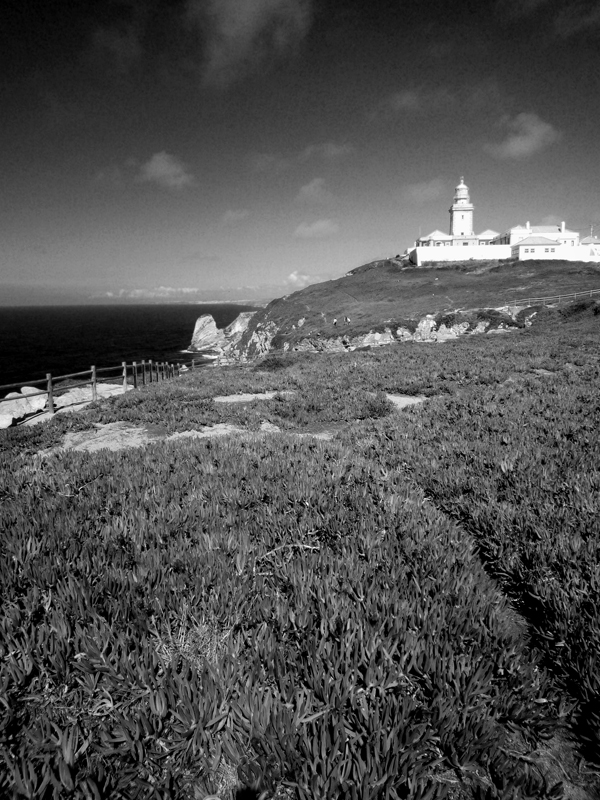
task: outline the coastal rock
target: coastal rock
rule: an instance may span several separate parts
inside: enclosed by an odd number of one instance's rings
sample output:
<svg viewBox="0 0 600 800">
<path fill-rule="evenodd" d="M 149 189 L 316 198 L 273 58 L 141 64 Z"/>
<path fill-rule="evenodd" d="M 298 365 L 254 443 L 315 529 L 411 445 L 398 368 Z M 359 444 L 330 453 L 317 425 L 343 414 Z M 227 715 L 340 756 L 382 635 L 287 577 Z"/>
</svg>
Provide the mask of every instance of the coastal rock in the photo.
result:
<svg viewBox="0 0 600 800">
<path fill-rule="evenodd" d="M 262 356 L 269 352 L 273 339 L 279 331 L 278 325 L 275 322 L 270 321 L 259 325 L 252 331 L 244 345 L 240 350 L 238 355 L 238 359 L 243 361 L 249 358 L 254 358 Z"/>
<path fill-rule="evenodd" d="M 218 329 L 215 321 L 211 314 L 199 316 L 196 322 L 189 350 L 193 352 L 197 352 L 221 350 L 226 341 L 224 332 Z"/>
<path fill-rule="evenodd" d="M 203 315 L 197 319 L 195 326 L 189 351 L 207 354 L 210 353 L 219 359 L 219 363 L 227 363 L 228 355 L 236 346 L 247 330 L 251 320 L 257 312 L 242 312 L 224 329 L 218 329 L 212 315 Z"/>
<path fill-rule="evenodd" d="M 227 347 L 231 347 L 237 344 L 247 329 L 251 319 L 258 312 L 241 312 L 224 330 L 224 334 L 227 341 Z"/>
<path fill-rule="evenodd" d="M 313 337 L 301 340 L 298 344 L 294 346 L 294 351 L 309 352 L 340 352 L 353 351 L 362 347 L 376 347 L 391 344 L 396 341 L 390 329 L 385 328 L 383 332 L 371 331 L 365 334 L 359 335 L 352 337 L 342 336 L 324 339 L 319 337 Z"/>
<path fill-rule="evenodd" d="M 6 395 L 6 399 L 0 404 L 0 428 L 6 428 L 11 426 L 15 420 L 18 420 L 41 410 L 45 407 L 47 400 L 47 393 L 44 392 L 40 394 L 40 389 L 33 387 L 23 386 L 19 392 L 11 392 Z"/>
</svg>

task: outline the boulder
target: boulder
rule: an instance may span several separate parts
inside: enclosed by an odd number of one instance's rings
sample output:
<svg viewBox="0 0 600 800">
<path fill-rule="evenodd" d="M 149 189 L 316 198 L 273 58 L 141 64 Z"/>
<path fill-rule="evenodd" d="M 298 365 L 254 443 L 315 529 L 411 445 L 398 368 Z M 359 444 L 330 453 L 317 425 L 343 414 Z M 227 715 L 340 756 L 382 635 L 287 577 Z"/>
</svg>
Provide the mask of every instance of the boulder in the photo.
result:
<svg viewBox="0 0 600 800">
<path fill-rule="evenodd" d="M 257 312 L 241 312 L 224 330 L 223 332 L 227 341 L 227 346 L 230 347 L 235 346 L 247 329 L 251 319 Z"/>
<path fill-rule="evenodd" d="M 6 428 L 11 426 L 14 420 L 18 420 L 41 410 L 45 407 L 47 400 L 47 393 L 43 392 L 41 394 L 38 388 L 25 386 L 18 392 L 11 392 L 6 395 L 6 399 L 0 404 L 0 428 Z"/>
<path fill-rule="evenodd" d="M 193 352 L 197 352 L 221 350 L 226 341 L 224 332 L 218 329 L 215 321 L 211 314 L 199 316 L 196 322 L 189 350 Z"/>
</svg>

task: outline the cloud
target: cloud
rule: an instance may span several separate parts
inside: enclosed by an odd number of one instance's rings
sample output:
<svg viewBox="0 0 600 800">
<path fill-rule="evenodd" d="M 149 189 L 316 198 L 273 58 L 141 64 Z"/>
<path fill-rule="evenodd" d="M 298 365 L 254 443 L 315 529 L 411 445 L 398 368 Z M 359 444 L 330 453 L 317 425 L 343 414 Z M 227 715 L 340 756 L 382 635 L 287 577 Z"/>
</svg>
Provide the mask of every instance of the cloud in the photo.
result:
<svg viewBox="0 0 600 800">
<path fill-rule="evenodd" d="M 325 205 L 333 202 L 334 198 L 333 194 L 326 188 L 325 179 L 320 177 L 316 177 L 307 184 L 301 187 L 296 197 L 296 200 L 303 203 Z"/>
<path fill-rule="evenodd" d="M 459 108 L 478 113 L 487 108 L 497 108 L 499 104 L 506 104 L 507 99 L 495 80 L 486 80 L 469 85 L 464 85 L 457 89 L 451 89 L 444 87 L 413 87 L 394 92 L 386 96 L 378 105 L 372 115 L 374 119 L 382 116 L 393 117 L 408 115 L 424 115 L 436 112 L 440 110 L 454 110 Z"/>
<path fill-rule="evenodd" d="M 596 0 L 571 0 L 567 2 L 556 0 L 498 0 L 497 6 L 499 14 L 517 20 L 521 20 L 528 17 L 536 17 L 542 23 L 550 24 L 554 35 L 560 38 L 569 38 L 576 35 L 596 35 L 600 29 L 600 6 Z"/>
<path fill-rule="evenodd" d="M 597 33 L 600 29 L 600 5 L 594 0 L 591 3 L 580 0 L 576 2 L 565 3 L 558 14 L 555 23 L 555 30 L 557 34 L 564 38 L 582 34 Z"/>
<path fill-rule="evenodd" d="M 384 105 L 387 110 L 398 112 L 419 110 L 423 107 L 422 98 L 419 92 L 412 90 L 403 90 L 389 95 L 384 102 Z"/>
<path fill-rule="evenodd" d="M 311 284 L 320 282 L 321 278 L 318 276 L 312 276 L 299 272 L 296 270 L 291 273 L 287 276 L 285 283 L 289 286 L 295 289 L 301 289 Z"/>
<path fill-rule="evenodd" d="M 445 183 L 439 178 L 434 178 L 429 181 L 417 182 L 418 183 L 407 184 L 402 188 L 401 193 L 404 200 L 422 205 L 437 199 L 443 195 L 446 191 Z"/>
<path fill-rule="evenodd" d="M 222 223 L 225 225 L 231 225 L 236 223 L 248 217 L 250 213 L 248 209 L 229 209 L 222 215 Z"/>
<path fill-rule="evenodd" d="M 250 71 L 273 60 L 273 56 L 282 56 L 294 50 L 309 30 L 312 20 L 312 0 L 186 0 L 185 15 L 188 26 L 200 32 L 204 41 L 205 54 L 203 76 L 205 82 L 212 85 L 223 86 L 229 85 Z"/>
<path fill-rule="evenodd" d="M 336 160 L 355 153 L 355 147 L 347 143 L 339 144 L 332 142 L 325 142 L 325 143 L 309 145 L 298 155 L 298 161 L 304 161 L 316 157 L 328 160 Z"/>
<path fill-rule="evenodd" d="M 334 235 L 338 232 L 339 228 L 338 224 L 334 221 L 330 219 L 322 219 L 311 223 L 303 222 L 297 227 L 294 233 L 294 237 L 308 239 L 317 239 L 326 238 Z"/>
<path fill-rule="evenodd" d="M 543 225 L 560 225 L 562 220 L 558 215 L 554 214 L 549 214 L 544 216 L 541 221 Z"/>
<path fill-rule="evenodd" d="M 164 151 L 155 154 L 145 163 L 141 165 L 137 178 L 138 182 L 151 182 L 166 188 L 178 190 L 190 185 L 195 181 L 192 174 L 188 172 L 186 167 L 180 160 Z"/>
<path fill-rule="evenodd" d="M 519 159 L 526 158 L 557 142 L 562 138 L 562 134 L 549 123 L 543 121 L 537 114 L 523 112 L 512 118 L 507 116 L 502 119 L 500 125 L 508 131 L 506 137 L 500 144 L 488 144 L 484 146 L 484 150 L 494 157 L 501 159 Z"/>
</svg>

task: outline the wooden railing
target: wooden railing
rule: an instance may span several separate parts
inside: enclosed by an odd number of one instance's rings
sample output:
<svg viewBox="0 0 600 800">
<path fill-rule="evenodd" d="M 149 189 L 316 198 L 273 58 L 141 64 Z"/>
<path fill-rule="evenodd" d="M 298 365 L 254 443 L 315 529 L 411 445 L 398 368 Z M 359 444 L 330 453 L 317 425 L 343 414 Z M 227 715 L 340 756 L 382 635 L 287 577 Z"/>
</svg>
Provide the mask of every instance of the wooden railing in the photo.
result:
<svg viewBox="0 0 600 800">
<path fill-rule="evenodd" d="M 534 298 L 515 299 L 511 302 L 507 302 L 507 306 L 528 306 L 553 304 L 585 297 L 592 297 L 593 295 L 600 294 L 600 289 L 594 289 L 574 293 L 551 296 Z"/>
<path fill-rule="evenodd" d="M 195 359 L 187 363 L 179 363 L 175 364 L 150 360 L 127 364 L 124 360 L 120 366 L 98 368 L 92 365 L 89 370 L 57 376 L 47 373 L 46 378 L 25 382 L 25 385 L 34 387 L 43 384 L 43 389 L 17 397 L 0 397 L 0 403 L 7 401 L 13 401 L 41 396 L 47 396 L 47 409 L 51 414 L 55 414 L 55 398 L 58 392 L 63 393 L 75 388 L 83 386 L 91 386 L 91 400 L 97 400 L 98 396 L 97 388 L 99 383 L 111 383 L 111 378 L 98 378 L 98 374 L 112 372 L 117 374 L 112 377 L 112 383 L 116 379 L 123 388 L 123 393 L 131 388 L 136 389 L 141 386 L 178 377 L 183 372 L 196 367 Z M 15 389 L 24 386 L 24 381 L 0 385 L 0 391 Z M 65 385 L 59 385 L 58 382 L 75 378 L 82 378 L 89 375 L 87 379 Z"/>
</svg>

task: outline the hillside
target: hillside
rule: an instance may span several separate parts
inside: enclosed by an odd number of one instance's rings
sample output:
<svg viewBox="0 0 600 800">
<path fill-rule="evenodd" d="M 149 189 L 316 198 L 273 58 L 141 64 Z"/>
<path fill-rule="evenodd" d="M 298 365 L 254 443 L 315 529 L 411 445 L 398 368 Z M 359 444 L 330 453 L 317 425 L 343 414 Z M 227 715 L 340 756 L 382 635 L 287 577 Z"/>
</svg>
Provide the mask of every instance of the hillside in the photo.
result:
<svg viewBox="0 0 600 800">
<path fill-rule="evenodd" d="M 357 337 L 370 331 L 390 330 L 393 336 L 398 326 L 414 330 L 419 320 L 428 314 L 442 316 L 451 312 L 503 307 L 519 303 L 519 299 L 555 295 L 600 288 L 600 266 L 592 263 L 560 261 L 468 261 L 422 267 L 416 267 L 398 259 L 371 262 L 355 269 L 339 279 L 313 285 L 287 296 L 273 301 L 262 311 L 256 314 L 238 345 L 238 353 L 249 358 L 269 350 L 294 349 L 307 340 Z"/>
<path fill-rule="evenodd" d="M 89 798 L 219 800 L 594 800 L 600 796 L 600 585 L 600 438 L 597 422 L 600 411 L 600 303 L 589 299 L 538 313 L 535 324 L 507 336 L 467 336 L 439 347 L 417 343 L 318 357 L 291 352 L 236 366 L 190 371 L 174 381 L 156 382 L 39 425 L 0 432 L 0 797 L 85 800 Z M 74 441 L 112 426 L 127 426 L 141 437 L 119 452 L 81 448 Z M 424 399 L 400 411 L 389 399 L 399 391 Z"/>
</svg>

